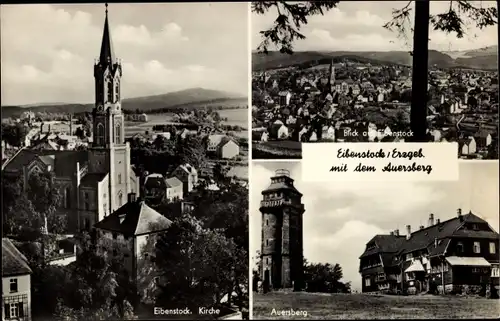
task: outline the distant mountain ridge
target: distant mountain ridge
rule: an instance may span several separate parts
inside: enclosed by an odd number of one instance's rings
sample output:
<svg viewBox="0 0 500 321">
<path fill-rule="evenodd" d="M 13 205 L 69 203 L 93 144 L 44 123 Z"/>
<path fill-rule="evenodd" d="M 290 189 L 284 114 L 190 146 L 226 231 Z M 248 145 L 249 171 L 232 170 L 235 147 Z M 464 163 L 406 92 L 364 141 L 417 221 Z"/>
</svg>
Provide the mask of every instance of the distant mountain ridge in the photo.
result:
<svg viewBox="0 0 500 321">
<path fill-rule="evenodd" d="M 183 107 L 187 108 L 200 107 L 204 105 L 222 105 L 228 107 L 232 106 L 237 107 L 247 103 L 247 97 L 238 94 L 222 91 L 200 88 L 193 88 L 164 94 L 122 99 L 122 109 L 134 111 L 139 110 L 145 112 L 151 112 L 157 110 L 168 108 L 179 108 Z M 76 114 L 91 111 L 94 105 L 93 103 L 83 104 L 61 103 L 45 104 L 36 104 L 13 106 L 1 106 L 2 118 L 15 117 L 26 111 L 58 113 L 71 113 Z"/>
<path fill-rule="evenodd" d="M 267 54 L 252 52 L 252 64 L 253 70 L 258 71 L 304 65 L 317 61 L 321 64 L 328 60 L 333 59 L 339 61 L 345 59 L 362 62 L 368 62 L 374 64 L 391 64 L 412 66 L 412 57 L 409 52 L 405 51 L 334 51 L 330 52 L 324 51 L 298 51 L 291 55 L 279 53 L 281 52 L 272 51 Z M 437 65 L 442 68 L 458 67 L 475 69 L 498 70 L 497 54 L 498 46 L 493 46 L 461 52 L 456 52 L 448 54 L 435 50 L 429 50 L 429 66 Z"/>
</svg>

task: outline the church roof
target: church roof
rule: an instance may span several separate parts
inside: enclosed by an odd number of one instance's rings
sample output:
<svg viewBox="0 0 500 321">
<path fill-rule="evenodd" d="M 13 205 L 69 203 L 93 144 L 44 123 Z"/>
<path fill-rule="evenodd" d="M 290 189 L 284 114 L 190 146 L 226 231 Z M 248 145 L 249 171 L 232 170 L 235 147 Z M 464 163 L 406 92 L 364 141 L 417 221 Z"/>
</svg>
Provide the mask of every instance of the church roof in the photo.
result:
<svg viewBox="0 0 500 321">
<path fill-rule="evenodd" d="M 101 46 L 100 57 L 99 56 L 100 61 L 103 65 L 107 65 L 108 61 L 108 57 L 111 64 L 115 63 L 115 58 L 113 46 L 110 29 L 109 27 L 108 16 L 107 3 L 106 6 L 106 13 L 103 34 Z"/>
<path fill-rule="evenodd" d="M 128 236 L 135 236 L 154 233 L 162 231 L 169 227 L 172 223 L 172 221 L 168 219 L 147 205 L 141 199 L 136 201 L 127 203 L 99 222 L 95 224 L 95 228 L 96 228 L 119 233 Z"/>
<path fill-rule="evenodd" d="M 2 238 L 2 277 L 26 274 L 30 274 L 33 272 L 28 265 L 26 257 L 17 249 L 10 239 L 6 238 Z"/>
</svg>

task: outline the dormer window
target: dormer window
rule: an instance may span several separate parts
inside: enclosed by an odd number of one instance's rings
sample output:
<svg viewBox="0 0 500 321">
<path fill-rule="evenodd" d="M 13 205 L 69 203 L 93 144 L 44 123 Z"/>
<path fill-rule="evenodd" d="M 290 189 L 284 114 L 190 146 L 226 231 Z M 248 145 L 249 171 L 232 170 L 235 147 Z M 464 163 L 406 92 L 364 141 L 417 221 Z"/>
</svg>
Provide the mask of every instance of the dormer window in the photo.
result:
<svg viewBox="0 0 500 321">
<path fill-rule="evenodd" d="M 127 214 L 123 214 L 119 216 L 119 219 L 121 225 L 125 219 L 126 215 Z"/>
</svg>

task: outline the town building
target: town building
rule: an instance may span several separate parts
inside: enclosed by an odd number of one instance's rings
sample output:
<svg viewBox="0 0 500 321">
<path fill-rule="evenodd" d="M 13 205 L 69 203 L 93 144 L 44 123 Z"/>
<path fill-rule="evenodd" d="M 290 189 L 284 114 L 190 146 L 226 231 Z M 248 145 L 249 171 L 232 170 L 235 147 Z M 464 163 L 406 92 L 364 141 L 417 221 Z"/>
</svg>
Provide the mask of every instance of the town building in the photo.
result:
<svg viewBox="0 0 500 321">
<path fill-rule="evenodd" d="M 382 292 L 415 294 L 427 292 L 442 293 L 474 293 L 486 295 L 498 295 L 500 274 L 499 269 L 499 234 L 487 222 L 471 212 L 464 214 L 459 208 L 455 217 L 445 221 L 435 220 L 433 214 L 429 215 L 427 227 L 422 226 L 416 231 L 412 232 L 408 224 L 406 236 L 399 235 L 399 229 L 387 235 L 376 235 L 367 244 L 364 252 L 360 257 L 360 273 L 362 277 L 362 292 Z"/>
<path fill-rule="evenodd" d="M 277 170 L 271 180 L 269 187 L 262 192 L 263 198 L 259 209 L 262 214 L 262 224 L 261 257 L 260 276 L 264 283 L 264 287 L 271 289 L 289 288 L 302 289 L 304 285 L 303 254 L 303 223 L 302 216 L 304 212 L 304 206 L 301 202 L 302 195 L 294 186 L 294 181 L 287 170 Z"/>
<path fill-rule="evenodd" d="M 136 199 L 136 193 L 130 193 L 126 204 L 122 206 L 99 222 L 94 226 L 96 230 L 98 243 L 98 251 L 104 255 L 115 256 L 119 253 L 124 256 L 124 267 L 129 274 L 137 283 L 139 293 L 142 293 L 146 288 L 150 287 L 153 280 L 147 284 L 143 284 L 139 280 L 142 260 L 149 260 L 149 253 L 145 246 L 149 242 L 154 245 L 155 239 L 161 233 L 167 230 L 172 223 L 171 221 L 147 205 L 140 199 Z"/>
<path fill-rule="evenodd" d="M 207 154 L 211 154 L 221 159 L 230 159 L 234 158 L 239 155 L 239 146 L 234 140 L 229 137 L 225 135 L 217 134 L 207 136 L 208 137 L 207 150 Z"/>
<path fill-rule="evenodd" d="M 171 176 L 176 177 L 183 183 L 183 194 L 186 195 L 193 190 L 198 183 L 198 172 L 196 168 L 189 164 L 179 165 L 172 173 Z"/>
<path fill-rule="evenodd" d="M 32 271 L 28 264 L 26 257 L 17 249 L 10 239 L 2 237 L 2 320 L 12 320 L 27 321 L 31 320 L 31 277 Z"/>
<path fill-rule="evenodd" d="M 93 123 L 93 141 L 88 150 L 72 151 L 39 149 L 35 150 L 24 149 L 8 161 L 4 168 L 4 175 L 23 175 L 25 182 L 31 174 L 37 171 L 53 171 L 57 181 L 61 187 L 61 191 L 64 199 L 63 204 L 58 210 L 58 214 L 67 216 L 68 232 L 74 232 L 82 230 L 90 230 L 93 225 L 126 203 L 128 193 L 139 191 L 139 180 L 131 164 L 129 144 L 124 142 L 124 117 L 121 106 L 121 87 L 122 67 L 120 62 L 115 55 L 111 38 L 107 10 L 106 12 L 100 55 L 94 66 L 95 91 L 96 91 L 94 107 L 92 111 Z"/>
</svg>

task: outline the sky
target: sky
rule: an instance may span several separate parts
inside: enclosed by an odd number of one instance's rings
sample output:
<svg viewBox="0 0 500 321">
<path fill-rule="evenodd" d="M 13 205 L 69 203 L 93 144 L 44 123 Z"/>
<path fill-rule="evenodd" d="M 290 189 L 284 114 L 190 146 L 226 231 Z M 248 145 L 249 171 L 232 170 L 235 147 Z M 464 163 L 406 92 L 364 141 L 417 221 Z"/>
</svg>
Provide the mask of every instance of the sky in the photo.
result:
<svg viewBox="0 0 500 321">
<path fill-rule="evenodd" d="M 401 9 L 409 2 L 405 1 L 340 1 L 337 7 L 322 15 L 311 16 L 308 20 L 308 24 L 299 30 L 307 38 L 296 42 L 294 49 L 298 51 L 316 50 L 321 51 L 380 51 L 401 50 L 406 51 L 412 49 L 402 40 L 398 39 L 397 34 L 387 30 L 381 27 L 392 19 L 392 9 Z M 429 48 L 441 51 L 454 51 L 476 49 L 498 44 L 497 26 L 490 27 L 480 30 L 474 25 L 468 25 L 467 30 L 467 36 L 459 39 L 454 35 L 448 35 L 442 32 L 430 29 L 430 37 Z M 252 49 L 256 50 L 261 41 L 259 31 L 269 29 L 277 17 L 277 11 L 274 9 L 263 15 L 252 14 Z M 430 14 L 446 13 L 448 9 L 449 1 L 432 1 L 430 7 Z M 480 6 L 487 7 L 496 6 L 496 1 L 469 1 Z M 409 16 L 413 17 L 414 11 L 412 10 Z M 412 45 L 411 37 L 408 45 Z"/>
<path fill-rule="evenodd" d="M 368 183 L 345 182 L 329 185 L 301 181 L 301 162 L 254 162 L 251 170 L 252 182 L 250 198 L 250 250 L 253 256 L 260 249 L 262 220 L 258 207 L 262 198 L 261 191 L 269 186 L 271 177 L 276 169 L 288 169 L 295 180 L 295 186 L 303 195 L 303 202 L 305 209 L 303 216 L 304 233 L 303 238 L 305 258 L 310 262 L 340 264 L 343 270 L 344 281 L 350 281 L 354 290 L 361 291 L 361 279 L 358 271 L 359 265 L 359 257 L 363 252 L 368 241 L 377 234 L 388 234 L 398 228 L 401 235 L 406 234 L 406 225 L 411 225 L 413 232 L 421 225 L 426 226 L 430 213 L 442 221 L 455 217 L 459 207 L 463 213 L 472 212 L 485 220 L 498 232 L 499 216 L 498 195 L 499 191 L 498 172 L 498 162 L 482 161 L 460 161 L 460 177 L 458 182 L 406 182 L 391 184 L 382 182 Z M 255 261 L 250 266 L 255 268 Z"/>
<path fill-rule="evenodd" d="M 249 3 L 196 3 L 109 4 L 109 19 L 115 53 L 123 62 L 122 91 L 124 98 L 144 96 L 197 87 L 227 91 L 248 96 L 248 43 Z M 2 5 L 0 10 L 1 32 L 1 89 L 2 105 L 45 103 L 91 103 L 94 99 L 93 62 L 99 55 L 105 15 L 105 4 L 54 5 L 44 4 Z"/>
</svg>

